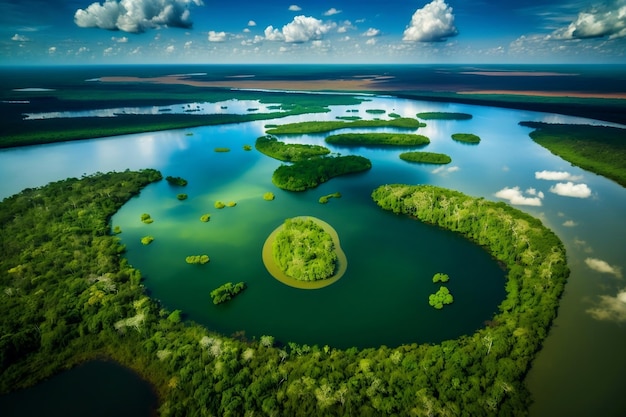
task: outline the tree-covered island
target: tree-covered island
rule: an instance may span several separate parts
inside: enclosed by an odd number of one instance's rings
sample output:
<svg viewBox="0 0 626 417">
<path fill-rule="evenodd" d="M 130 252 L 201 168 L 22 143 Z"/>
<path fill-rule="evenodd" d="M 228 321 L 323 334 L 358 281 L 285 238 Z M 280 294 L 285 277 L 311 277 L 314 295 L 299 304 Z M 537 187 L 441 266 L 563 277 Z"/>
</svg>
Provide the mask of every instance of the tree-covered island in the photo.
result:
<svg viewBox="0 0 626 417">
<path fill-rule="evenodd" d="M 473 116 L 471 114 L 454 112 L 423 112 L 417 114 L 417 118 L 425 120 L 467 120 L 472 119 Z"/>
<path fill-rule="evenodd" d="M 439 153 L 427 152 L 412 151 L 410 152 L 404 152 L 399 155 L 399 158 L 405 161 L 409 162 L 427 164 L 447 164 L 452 161 L 449 155 Z"/>
<path fill-rule="evenodd" d="M 223 284 L 210 292 L 213 304 L 220 304 L 229 301 L 238 294 L 247 288 L 246 283 L 244 282 L 238 282 L 236 285 L 231 282 L 226 282 L 228 283 Z"/>
<path fill-rule="evenodd" d="M 472 144 L 477 144 L 481 141 L 480 137 L 474 134 L 466 133 L 456 133 L 451 135 L 451 138 L 456 141 L 461 142 Z"/>
<path fill-rule="evenodd" d="M 425 136 L 416 134 L 388 133 L 383 133 L 373 132 L 371 133 L 347 133 L 327 136 L 325 140 L 328 144 L 336 145 L 349 146 L 423 146 L 430 143 L 429 138 Z"/>
<path fill-rule="evenodd" d="M 275 170 L 272 177 L 273 184 L 282 189 L 290 191 L 303 191 L 309 188 L 313 188 L 337 176 L 365 171 L 371 169 L 371 161 L 364 157 L 353 155 L 346 156 L 331 156 L 308 159 L 296 162 L 291 165 L 282 165 Z"/>
<path fill-rule="evenodd" d="M 187 180 L 181 177 L 168 176 L 164 179 L 171 185 L 180 186 L 185 186 L 189 183 L 188 182 Z"/>
<path fill-rule="evenodd" d="M 294 134 L 303 134 L 326 133 L 335 130 L 349 128 L 369 128 L 390 127 L 414 130 L 426 126 L 424 123 L 412 118 L 397 118 L 390 120 L 365 120 L 343 121 L 315 121 L 291 123 L 277 126 L 267 129 L 266 133 L 271 135 Z"/>
<path fill-rule="evenodd" d="M 299 161 L 313 157 L 326 155 L 330 153 L 329 149 L 323 146 L 306 144 L 287 144 L 270 135 L 258 137 L 255 144 L 255 148 L 262 153 L 273 158 L 280 160 L 280 161 L 291 162 Z"/>
</svg>

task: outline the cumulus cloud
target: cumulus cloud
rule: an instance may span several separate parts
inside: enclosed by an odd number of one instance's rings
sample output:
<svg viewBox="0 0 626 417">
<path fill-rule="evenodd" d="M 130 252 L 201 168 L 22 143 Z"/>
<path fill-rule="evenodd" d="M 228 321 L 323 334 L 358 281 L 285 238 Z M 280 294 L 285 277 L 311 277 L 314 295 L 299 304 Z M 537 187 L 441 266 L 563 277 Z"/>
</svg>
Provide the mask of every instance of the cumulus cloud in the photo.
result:
<svg viewBox="0 0 626 417">
<path fill-rule="evenodd" d="M 57 47 L 53 46 L 48 48 L 48 52 L 49 54 L 53 54 L 56 53 L 57 49 Z"/>
<path fill-rule="evenodd" d="M 334 8 L 335 7 L 331 8 L 322 14 L 325 16 L 330 16 L 338 14 L 342 12 L 341 10 L 337 10 L 338 9 Z"/>
<path fill-rule="evenodd" d="M 369 28 L 365 33 L 364 31 L 363 36 L 370 37 L 375 37 L 380 35 L 380 30 L 375 28 Z"/>
<path fill-rule="evenodd" d="M 563 196 L 579 198 L 587 198 L 591 196 L 591 189 L 587 185 L 583 183 L 579 184 L 575 184 L 570 181 L 566 183 L 558 183 L 553 186 L 548 190 L 553 193 Z"/>
<path fill-rule="evenodd" d="M 226 33 L 222 31 L 222 32 L 209 31 L 208 36 L 208 41 L 211 42 L 224 42 L 226 39 Z"/>
<path fill-rule="evenodd" d="M 368 45 L 374 45 L 376 44 L 376 40 L 375 38 L 371 38 L 369 39 L 365 42 L 367 46 Z"/>
<path fill-rule="evenodd" d="M 284 40 L 284 36 L 280 30 L 275 28 L 274 27 L 270 25 L 264 30 L 265 39 L 266 39 L 270 41 L 282 41 Z"/>
<path fill-rule="evenodd" d="M 433 42 L 444 41 L 448 38 L 458 35 L 458 31 L 454 25 L 454 20 L 453 9 L 446 4 L 444 0 L 434 0 L 420 9 L 417 9 L 413 15 L 410 23 L 404 31 L 403 40 L 417 42 Z"/>
<path fill-rule="evenodd" d="M 538 179 L 548 180 L 561 181 L 567 180 L 572 181 L 577 181 L 581 179 L 581 176 L 574 176 L 568 172 L 564 171 L 550 171 L 544 170 L 542 171 L 535 172 L 535 178 Z"/>
<path fill-rule="evenodd" d="M 542 193 L 540 197 L 537 193 L 532 193 L 533 189 L 528 189 L 532 192 L 526 194 L 532 195 L 532 197 L 525 196 L 518 186 L 511 188 L 507 187 L 495 193 L 495 196 L 502 199 L 507 200 L 512 204 L 515 205 L 541 206 L 543 194 Z"/>
<path fill-rule="evenodd" d="M 94 2 L 85 9 L 78 9 L 75 14 L 74 21 L 80 27 L 93 27 L 110 30 L 119 30 L 132 33 L 139 33 L 149 29 L 163 27 L 175 27 L 188 28 L 192 26 L 190 18 L 190 7 L 194 5 L 199 6 L 203 4 L 202 0 L 106 0 L 102 3 Z"/>
<path fill-rule="evenodd" d="M 434 174 L 441 174 L 445 176 L 446 174 L 458 171 L 461 169 L 457 166 L 455 166 L 449 167 L 442 166 L 437 168 L 436 168 L 431 172 Z"/>
<path fill-rule="evenodd" d="M 572 220 L 568 220 L 563 223 L 563 226 L 568 227 L 573 227 L 577 226 L 577 223 Z"/>
<path fill-rule="evenodd" d="M 28 42 L 29 40 L 27 37 L 19 34 L 15 34 L 11 39 L 12 41 L 23 42 Z"/>
<path fill-rule="evenodd" d="M 290 11 L 300 11 L 303 9 L 300 6 L 296 5 L 290 5 L 289 8 Z"/>
<path fill-rule="evenodd" d="M 607 3 L 594 6 L 590 9 L 579 13 L 576 19 L 570 23 L 567 27 L 560 28 L 551 33 L 547 38 L 561 40 L 582 39 L 606 37 L 612 39 L 626 37 L 626 0 L 614 0 Z"/>
<path fill-rule="evenodd" d="M 253 20 L 249 20 L 248 24 L 246 25 L 249 27 L 253 27 L 257 25 L 255 21 Z"/>
<path fill-rule="evenodd" d="M 115 42 L 120 43 L 127 43 L 129 39 L 126 37 L 120 37 L 122 38 L 115 37 L 110 38 Z"/>
<path fill-rule="evenodd" d="M 618 278 L 622 278 L 621 269 L 617 266 L 613 266 L 609 265 L 606 261 L 600 259 L 594 258 L 586 258 L 585 263 L 588 267 L 598 272 L 614 275 Z"/>
<path fill-rule="evenodd" d="M 170 54 L 174 52 L 175 51 L 175 47 L 174 45 L 170 45 L 165 48 L 166 53 Z"/>
<path fill-rule="evenodd" d="M 272 41 L 284 41 L 288 43 L 302 43 L 315 40 L 320 40 L 327 33 L 337 25 L 333 23 L 325 23 L 320 20 L 309 16 L 300 15 L 294 17 L 293 21 L 283 26 L 282 30 L 278 30 L 272 26 L 268 26 L 264 32 L 266 39 Z"/>
<path fill-rule="evenodd" d="M 606 295 L 600 296 L 600 300 L 597 306 L 589 309 L 587 311 L 594 319 L 601 320 L 613 321 L 621 323 L 622 322 L 626 322 L 626 289 L 617 293 L 615 297 Z"/>
</svg>

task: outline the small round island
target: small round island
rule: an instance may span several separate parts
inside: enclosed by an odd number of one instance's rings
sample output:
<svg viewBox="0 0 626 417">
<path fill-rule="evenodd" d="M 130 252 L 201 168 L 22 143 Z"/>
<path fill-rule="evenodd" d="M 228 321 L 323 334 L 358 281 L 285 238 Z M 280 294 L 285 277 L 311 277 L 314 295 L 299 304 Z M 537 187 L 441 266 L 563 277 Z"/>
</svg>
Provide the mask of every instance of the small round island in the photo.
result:
<svg viewBox="0 0 626 417">
<path fill-rule="evenodd" d="M 335 283 L 343 276 L 347 268 L 347 259 L 341 247 L 338 235 L 334 228 L 327 223 L 317 218 L 308 216 L 301 216 L 288 219 L 270 234 L 263 247 L 262 256 L 265 267 L 272 276 L 280 282 L 295 288 L 306 289 L 319 289 Z"/>
</svg>

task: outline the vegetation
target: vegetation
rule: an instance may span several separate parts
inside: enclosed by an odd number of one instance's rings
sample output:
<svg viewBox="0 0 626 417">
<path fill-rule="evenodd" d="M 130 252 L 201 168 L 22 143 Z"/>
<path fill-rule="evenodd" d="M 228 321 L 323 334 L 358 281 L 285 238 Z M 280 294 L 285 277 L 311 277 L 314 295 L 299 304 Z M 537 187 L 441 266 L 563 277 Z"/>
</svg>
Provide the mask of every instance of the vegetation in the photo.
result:
<svg viewBox="0 0 626 417">
<path fill-rule="evenodd" d="M 57 182 L 41 188 L 29 189 L 0 202 L 0 231 L 12 239 L 0 239 L 0 393 L 33 384 L 87 359 L 107 357 L 135 370 L 152 383 L 159 395 L 161 416 L 202 415 L 239 416 L 249 414 L 289 416 L 322 416 L 354 415 L 369 416 L 419 415 L 526 416 L 531 397 L 522 381 L 551 324 L 567 273 L 564 249 L 558 238 L 537 220 L 502 203 L 494 203 L 434 187 L 384 186 L 373 192 L 378 205 L 456 231 L 484 246 L 508 268 L 507 296 L 489 326 L 464 337 L 435 344 L 409 344 L 391 348 L 384 346 L 361 350 L 303 345 L 264 338 L 246 342 L 217 334 L 193 322 L 178 321 L 182 313 L 170 312 L 145 295 L 140 274 L 121 257 L 123 250 L 117 237 L 110 235 L 109 217 L 145 185 L 160 178 L 160 173 L 151 170 L 90 176 Z"/>
<path fill-rule="evenodd" d="M 477 144 L 481 141 L 480 137 L 474 134 L 462 133 L 451 134 L 452 139 L 461 142 L 473 144 Z"/>
<path fill-rule="evenodd" d="M 181 186 L 186 186 L 188 183 L 189 182 L 185 179 L 180 177 L 167 176 L 165 179 L 170 185 Z"/>
<path fill-rule="evenodd" d="M 215 149 L 214 147 L 214 152 L 222 153 L 226 152 L 230 152 L 230 148 L 224 147 L 216 147 Z"/>
<path fill-rule="evenodd" d="M 143 213 L 141 216 L 141 221 L 144 223 L 148 224 L 153 223 L 154 220 L 151 218 L 150 214 L 146 213 Z"/>
<path fill-rule="evenodd" d="M 626 188 L 626 138 L 626 129 L 603 126 L 555 124 L 536 122 L 521 122 L 520 125 L 536 129 L 529 134 L 534 141 L 547 149 L 554 154 L 577 166 L 613 180 Z"/>
<path fill-rule="evenodd" d="M 237 203 L 233 201 L 228 201 L 230 202 L 226 203 L 226 206 L 229 207 L 235 207 Z"/>
<path fill-rule="evenodd" d="M 269 135 L 258 137 L 255 144 L 256 149 L 266 155 L 282 161 L 291 162 L 300 161 L 304 159 L 308 159 L 312 157 L 326 155 L 330 153 L 329 149 L 319 145 L 301 144 L 285 144 L 284 142 L 278 141 L 276 137 Z"/>
<path fill-rule="evenodd" d="M 450 304 L 454 301 L 452 295 L 449 291 L 447 287 L 441 286 L 437 292 L 429 296 L 429 304 L 436 309 L 442 309 L 444 305 Z"/>
<path fill-rule="evenodd" d="M 180 193 L 176 195 L 177 199 L 182 201 L 187 199 L 188 197 L 188 195 L 184 193 Z"/>
<path fill-rule="evenodd" d="M 423 112 L 417 114 L 417 117 L 424 120 L 467 120 L 472 119 L 473 116 L 471 114 L 450 112 Z"/>
<path fill-rule="evenodd" d="M 324 204 L 328 203 L 329 199 L 334 198 L 341 198 L 341 193 L 337 192 L 323 196 L 319 198 L 319 203 Z"/>
<path fill-rule="evenodd" d="M 200 217 L 200 219 L 203 223 L 204 222 L 209 222 L 211 215 L 208 213 L 204 214 Z"/>
<path fill-rule="evenodd" d="M 435 274 L 434 275 L 432 280 L 434 284 L 440 282 L 445 283 L 449 281 L 449 277 L 447 274 L 441 273 L 437 273 Z"/>
<path fill-rule="evenodd" d="M 315 281 L 329 278 L 334 274 L 337 261 L 337 257 L 332 236 L 312 219 L 298 218 L 286 219 L 282 229 L 277 235 L 272 246 L 273 256 L 276 263 L 285 274 L 294 279 L 304 281 Z"/>
<path fill-rule="evenodd" d="M 185 259 L 187 264 L 200 264 L 202 265 L 207 263 L 210 261 L 209 256 L 204 254 L 205 255 L 195 255 L 187 256 Z"/>
<path fill-rule="evenodd" d="M 359 120 L 363 119 L 359 116 L 336 116 L 336 119 L 339 120 L 352 121 Z"/>
<path fill-rule="evenodd" d="M 116 234 L 121 234 L 122 232 L 121 226 L 117 225 L 113 228 L 113 233 Z"/>
<path fill-rule="evenodd" d="M 430 143 L 430 140 L 426 136 L 414 134 L 388 133 L 347 133 L 328 136 L 325 140 L 328 144 L 347 146 L 422 146 Z"/>
<path fill-rule="evenodd" d="M 214 203 L 214 207 L 217 209 L 221 209 L 227 206 L 223 203 L 224 202 L 218 200 Z"/>
<path fill-rule="evenodd" d="M 324 157 L 299 161 L 291 165 L 282 165 L 275 170 L 272 177 L 272 182 L 281 189 L 292 191 L 301 191 L 312 188 L 337 176 L 364 171 L 371 168 L 371 161 L 366 158 L 360 156 L 348 155 L 349 156 Z"/>
<path fill-rule="evenodd" d="M 390 113 L 387 115 L 391 118 L 396 119 L 401 117 L 401 115 L 397 113 L 393 112 L 391 113 Z"/>
<path fill-rule="evenodd" d="M 274 193 L 270 192 L 267 192 L 263 194 L 263 199 L 267 201 L 271 201 L 275 199 L 275 197 Z"/>
<path fill-rule="evenodd" d="M 230 300 L 246 288 L 246 282 L 239 282 L 233 285 L 233 282 L 228 282 L 210 292 L 210 295 L 214 304 L 220 304 Z"/>
<path fill-rule="evenodd" d="M 246 151 L 250 151 L 252 150 L 252 146 L 248 144 L 244 144 L 243 146 L 243 150 Z"/>
<path fill-rule="evenodd" d="M 301 134 L 324 133 L 339 129 L 352 128 L 362 128 L 393 127 L 413 130 L 426 125 L 417 120 L 410 118 L 399 118 L 391 120 L 357 120 L 349 122 L 341 121 L 318 121 L 291 123 L 278 126 L 270 129 L 265 132 L 268 134 L 276 135 L 287 134 Z"/>
<path fill-rule="evenodd" d="M 404 152 L 399 155 L 400 159 L 405 161 L 417 163 L 438 164 L 447 164 L 451 162 L 451 157 L 445 154 L 428 152 L 420 152 L 414 151 L 412 152 Z"/>
<path fill-rule="evenodd" d="M 149 245 L 154 239 L 154 237 L 150 236 L 145 236 L 141 238 L 141 243 L 144 245 Z"/>
<path fill-rule="evenodd" d="M 380 109 L 366 109 L 365 111 L 366 113 L 379 115 L 387 113 L 386 112 L 386 110 Z"/>
</svg>

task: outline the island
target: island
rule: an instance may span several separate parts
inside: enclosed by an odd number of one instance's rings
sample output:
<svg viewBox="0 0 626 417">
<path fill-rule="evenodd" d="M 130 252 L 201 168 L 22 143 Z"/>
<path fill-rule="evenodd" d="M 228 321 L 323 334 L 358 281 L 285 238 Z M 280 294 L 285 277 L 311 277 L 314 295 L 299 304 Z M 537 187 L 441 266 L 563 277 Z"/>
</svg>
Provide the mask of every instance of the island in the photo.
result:
<svg viewBox="0 0 626 417">
<path fill-rule="evenodd" d="M 439 310 L 443 308 L 443 306 L 451 304 L 454 300 L 452 295 L 449 291 L 447 287 L 441 285 L 439 289 L 436 293 L 429 295 L 429 304 L 434 308 Z"/>
<path fill-rule="evenodd" d="M 200 217 L 201 218 L 199 219 L 203 222 L 209 222 L 211 215 L 208 213 L 206 213 L 204 214 Z"/>
<path fill-rule="evenodd" d="M 275 137 L 271 135 L 265 135 L 256 139 L 255 148 L 262 153 L 273 158 L 286 162 L 299 161 L 313 157 L 326 155 L 330 153 L 329 149 L 323 146 L 306 144 L 286 144 Z"/>
<path fill-rule="evenodd" d="M 154 220 L 152 219 L 150 214 L 146 213 L 143 213 L 140 218 L 141 218 L 141 221 L 146 224 L 150 224 L 153 223 Z"/>
<path fill-rule="evenodd" d="M 348 133 L 332 135 L 326 137 L 325 141 L 330 144 L 334 145 L 351 146 L 423 146 L 430 143 L 429 138 L 425 136 L 416 134 L 388 133 L 382 133 L 374 132 L 372 133 Z"/>
<path fill-rule="evenodd" d="M 344 275 L 347 268 L 347 259 L 341 247 L 338 235 L 332 226 L 318 218 L 307 216 L 302 216 L 288 219 L 270 234 L 263 247 L 262 256 L 264 264 L 269 273 L 280 282 L 293 287 L 303 289 L 317 289 L 325 287 L 334 283 Z"/>
<path fill-rule="evenodd" d="M 154 241 L 154 237 L 149 235 L 141 238 L 141 243 L 144 245 L 148 245 Z"/>
<path fill-rule="evenodd" d="M 273 192 L 265 192 L 263 195 L 263 199 L 266 201 L 273 201 L 275 198 L 275 196 Z"/>
<path fill-rule="evenodd" d="M 431 164 L 447 164 L 451 162 L 451 157 L 445 154 L 429 152 L 420 152 L 414 151 L 412 152 L 404 152 L 399 155 L 399 158 L 405 161 L 414 163 Z"/>
<path fill-rule="evenodd" d="M 425 120 L 467 120 L 472 119 L 473 115 L 465 113 L 449 112 L 423 112 L 417 114 L 417 118 Z"/>
<path fill-rule="evenodd" d="M 346 156 L 331 156 L 308 159 L 296 162 L 291 165 L 282 165 L 275 170 L 272 177 L 273 184 L 282 189 L 290 191 L 303 191 L 307 189 L 312 188 L 337 176 L 360 172 L 371 169 L 371 161 L 365 157 L 354 155 Z"/>
<path fill-rule="evenodd" d="M 319 201 L 320 204 L 326 204 L 332 198 L 341 198 L 341 196 L 342 196 L 340 192 L 336 192 L 327 195 L 321 196 L 318 201 Z"/>
<path fill-rule="evenodd" d="M 265 132 L 273 135 L 294 134 L 305 134 L 324 133 L 339 129 L 352 128 L 367 128 L 390 127 L 414 130 L 426 126 L 424 123 L 412 118 L 397 118 L 390 120 L 365 120 L 343 121 L 317 121 L 290 123 L 273 127 Z"/>
<path fill-rule="evenodd" d="M 198 264 L 203 265 L 209 262 L 210 260 L 209 256 L 205 254 L 201 255 L 191 255 L 186 257 L 185 259 L 186 263 L 191 264 Z"/>
<path fill-rule="evenodd" d="M 182 201 L 187 199 L 188 198 L 188 194 L 184 193 L 178 193 L 180 194 L 176 194 L 178 195 L 176 196 L 178 200 Z"/>
<path fill-rule="evenodd" d="M 185 179 L 181 177 L 178 177 L 168 176 L 164 179 L 171 185 L 180 186 L 186 186 L 188 183 L 189 182 Z"/>
<path fill-rule="evenodd" d="M 472 144 L 477 144 L 481 141 L 480 137 L 474 134 L 466 133 L 456 133 L 451 135 L 452 139 L 456 141 Z"/>
<path fill-rule="evenodd" d="M 211 291 L 210 294 L 213 304 L 220 304 L 231 300 L 235 296 L 247 288 L 246 283 L 244 282 L 239 282 L 236 284 L 231 283 L 233 282 L 228 282 Z"/>
</svg>

